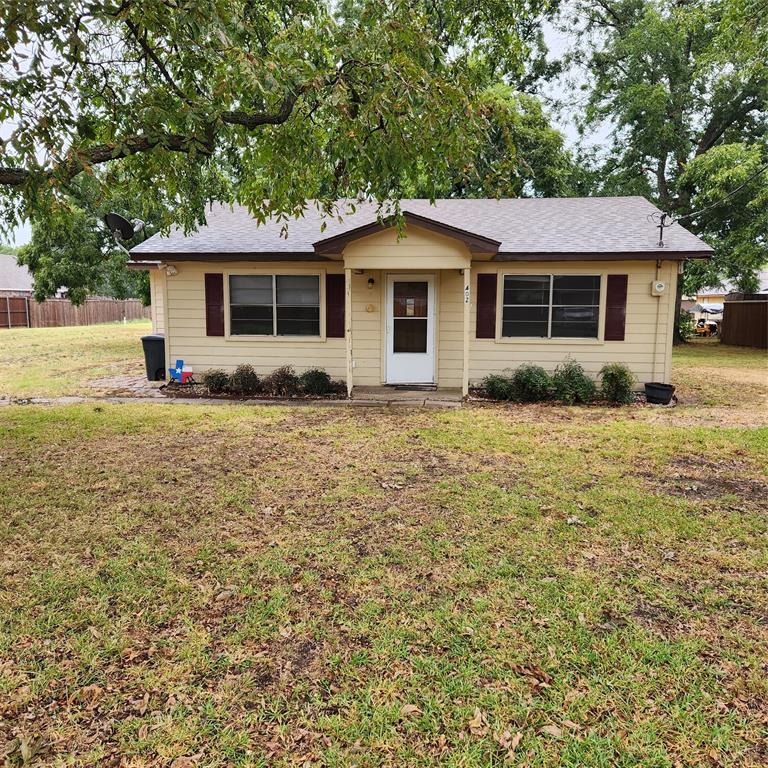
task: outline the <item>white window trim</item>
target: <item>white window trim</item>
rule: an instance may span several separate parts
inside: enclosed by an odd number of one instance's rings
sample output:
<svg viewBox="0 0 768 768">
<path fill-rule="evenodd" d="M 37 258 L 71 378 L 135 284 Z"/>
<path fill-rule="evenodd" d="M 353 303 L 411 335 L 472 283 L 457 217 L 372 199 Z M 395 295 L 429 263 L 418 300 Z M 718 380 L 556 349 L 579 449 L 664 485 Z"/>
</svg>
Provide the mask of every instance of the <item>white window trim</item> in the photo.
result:
<svg viewBox="0 0 768 768">
<path fill-rule="evenodd" d="M 233 269 L 224 271 L 224 301 L 225 341 L 236 342 L 259 342 L 284 344 L 297 343 L 321 343 L 326 342 L 326 296 L 325 285 L 326 269 L 314 269 L 282 267 L 278 268 L 271 268 Z M 298 335 L 255 334 L 231 334 L 230 276 L 251 276 L 254 275 L 273 275 L 273 291 L 275 286 L 274 277 L 281 275 L 315 275 L 319 277 L 319 281 L 320 335 L 316 336 Z M 273 328 L 276 330 L 276 296 L 273 292 Z"/>
<path fill-rule="evenodd" d="M 600 270 L 575 270 L 565 269 L 554 272 L 539 270 L 512 271 L 499 269 L 497 273 L 497 297 L 496 328 L 494 342 L 498 344 L 520 344 L 525 345 L 536 344 L 551 345 L 596 346 L 604 344 L 604 336 L 607 272 Z M 598 337 L 551 337 L 553 285 L 555 276 L 577 276 L 600 277 L 600 286 L 598 312 Z M 503 313 L 504 277 L 509 276 L 531 276 L 533 275 L 550 276 L 549 314 L 548 319 L 548 337 L 508 337 L 502 335 L 503 323 Z"/>
</svg>

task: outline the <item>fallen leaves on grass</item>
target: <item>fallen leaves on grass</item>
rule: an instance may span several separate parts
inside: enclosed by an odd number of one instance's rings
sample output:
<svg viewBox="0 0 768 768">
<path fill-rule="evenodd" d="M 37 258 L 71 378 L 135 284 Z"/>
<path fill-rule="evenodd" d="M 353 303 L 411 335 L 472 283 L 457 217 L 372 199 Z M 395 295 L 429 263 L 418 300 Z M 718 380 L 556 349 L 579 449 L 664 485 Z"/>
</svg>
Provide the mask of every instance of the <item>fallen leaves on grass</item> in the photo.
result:
<svg viewBox="0 0 768 768">
<path fill-rule="evenodd" d="M 475 707 L 473 717 L 468 722 L 468 726 L 471 733 L 475 736 L 481 737 L 487 735 L 489 728 L 487 717 L 478 707 Z"/>
<path fill-rule="evenodd" d="M 104 690 L 100 686 L 93 684 L 82 688 L 79 693 L 79 698 L 86 706 L 90 710 L 95 709 L 99 701 L 104 694 Z"/>
<path fill-rule="evenodd" d="M 526 665 L 515 664 L 511 667 L 515 673 L 524 677 L 534 690 L 542 688 L 549 688 L 553 680 L 552 676 L 540 667 L 532 664 Z"/>
<path fill-rule="evenodd" d="M 411 717 L 417 715 L 421 713 L 421 709 L 417 706 L 412 704 L 406 704 L 401 707 L 399 714 L 402 718 Z"/>
<path fill-rule="evenodd" d="M 520 730 L 513 735 L 511 731 L 507 729 L 501 733 L 494 736 L 495 740 L 499 747 L 506 752 L 505 759 L 509 760 L 513 759 L 513 754 L 521 742 L 523 735 Z"/>
</svg>

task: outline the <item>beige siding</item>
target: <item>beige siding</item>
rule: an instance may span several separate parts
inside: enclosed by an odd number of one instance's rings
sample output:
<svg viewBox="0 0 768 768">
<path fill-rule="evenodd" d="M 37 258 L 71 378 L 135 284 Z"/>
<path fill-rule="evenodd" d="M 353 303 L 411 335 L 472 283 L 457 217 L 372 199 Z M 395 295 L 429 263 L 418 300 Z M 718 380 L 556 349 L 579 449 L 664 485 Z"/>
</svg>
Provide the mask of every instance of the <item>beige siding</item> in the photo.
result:
<svg viewBox="0 0 768 768">
<path fill-rule="evenodd" d="M 370 386 L 380 385 L 384 381 L 383 360 L 384 318 L 383 314 L 385 289 L 383 274 L 380 270 L 365 270 L 363 274 L 352 274 L 352 340 L 353 380 L 355 385 Z M 369 278 L 374 278 L 374 287 L 369 290 L 368 285 Z"/>
<path fill-rule="evenodd" d="M 475 313 L 473 305 L 470 356 L 470 382 L 477 383 L 488 374 L 525 363 L 536 363 L 551 371 L 568 355 L 582 364 L 587 372 L 595 378 L 604 363 L 617 362 L 628 365 L 640 383 L 652 380 L 670 381 L 671 369 L 672 324 L 677 273 L 675 262 L 662 262 L 658 277 L 668 285 L 662 298 L 651 296 L 651 284 L 656 278 L 656 263 L 651 261 L 622 262 L 553 262 L 544 264 L 512 262 L 502 265 L 483 263 L 473 264 L 473 297 L 476 293 L 477 273 L 498 271 L 500 292 L 503 273 L 544 274 L 598 274 L 603 275 L 599 335 L 599 340 L 566 339 L 509 340 L 475 339 Z M 628 287 L 625 341 L 603 341 L 605 305 L 605 277 L 609 274 L 628 274 Z M 497 320 L 502 315 L 500 302 L 497 311 Z"/>
<path fill-rule="evenodd" d="M 672 328 L 677 264 L 663 261 L 658 277 L 668 285 L 663 298 L 651 296 L 651 284 L 656 278 L 656 262 L 587 262 L 537 263 L 476 261 L 472 262 L 469 379 L 475 385 L 487 375 L 531 361 L 551 370 L 568 355 L 580 362 L 593 377 L 606 362 L 625 362 L 634 372 L 639 384 L 650 380 L 670 381 Z M 315 365 L 325 368 L 334 378 L 344 379 L 346 371 L 346 344 L 343 338 L 327 339 L 207 337 L 205 333 L 204 273 L 217 272 L 227 273 L 316 271 L 321 274 L 321 298 L 324 303 L 322 280 L 327 272 L 342 273 L 343 261 L 297 263 L 175 263 L 179 274 L 168 278 L 162 271 L 151 272 L 154 329 L 166 333 L 169 360 L 183 359 L 198 372 L 216 366 L 230 371 L 240 363 L 251 363 L 261 375 L 290 362 L 299 372 Z M 475 338 L 475 298 L 478 272 L 498 272 L 500 285 L 504 273 L 552 274 L 600 274 L 603 278 L 599 340 L 480 340 Z M 444 387 L 461 387 L 463 351 L 463 279 L 459 269 L 425 269 L 425 262 L 438 263 L 445 239 L 431 233 L 419 233 L 418 242 L 412 238 L 409 252 L 419 260 L 415 271 L 436 273 L 437 385 Z M 381 269 L 355 267 L 363 273 L 352 275 L 352 358 L 354 385 L 379 385 L 385 381 L 385 289 L 387 273 L 408 273 L 400 267 Z M 626 337 L 624 342 L 603 342 L 605 278 L 609 274 L 629 275 Z M 390 265 L 391 250 L 402 248 L 381 235 L 377 247 L 365 250 L 366 263 L 376 264 L 377 253 Z M 372 277 L 375 286 L 367 288 Z"/>
<path fill-rule="evenodd" d="M 152 329 L 154 334 L 164 334 L 166 325 L 165 322 L 165 306 L 164 287 L 165 273 L 158 269 L 149 269 L 151 311 Z"/>
<path fill-rule="evenodd" d="M 343 252 L 345 266 L 354 269 L 383 269 L 391 271 L 410 270 L 418 270 L 425 271 L 466 267 L 470 265 L 471 256 L 466 246 L 459 241 L 417 226 L 409 226 L 407 230 L 407 235 L 399 238 L 396 229 L 390 228 L 359 239 L 348 244 Z"/>
<path fill-rule="evenodd" d="M 362 274 L 352 274 L 352 328 L 353 370 L 355 385 L 374 386 L 384 383 L 386 379 L 385 340 L 386 309 L 385 302 L 387 274 L 408 275 L 409 270 L 399 270 L 392 272 L 366 269 Z M 437 383 L 443 387 L 461 387 L 463 351 L 463 326 L 462 299 L 463 277 L 457 269 L 437 271 L 436 290 L 437 309 L 436 326 Z M 369 277 L 374 279 L 374 289 L 368 289 Z M 423 274 L 424 270 L 418 270 L 417 274 Z"/>
<path fill-rule="evenodd" d="M 285 364 L 291 364 L 300 372 L 314 366 L 324 367 L 332 377 L 343 379 L 345 375 L 345 342 L 344 338 L 322 339 L 302 339 L 287 337 L 206 337 L 204 279 L 205 272 L 225 273 L 225 299 L 226 295 L 227 272 L 242 273 L 272 272 L 284 274 L 301 271 L 318 271 L 323 277 L 326 272 L 342 272 L 342 265 L 290 262 L 257 264 L 237 262 L 213 263 L 177 262 L 178 274 L 167 278 L 168 316 L 168 346 L 170 360 L 182 359 L 197 372 L 216 367 L 231 371 L 240 363 L 252 364 L 261 376 Z M 324 304 L 324 285 L 321 279 L 321 300 Z M 321 329 L 325 330 L 321 316 Z"/>
<path fill-rule="evenodd" d="M 458 388 L 462 387 L 464 323 L 463 310 L 463 275 L 457 270 L 445 270 L 439 274 L 438 306 L 437 373 L 438 385 L 443 387 Z"/>
<path fill-rule="evenodd" d="M 436 274 L 436 369 L 438 386 L 461 387 L 463 351 L 462 278 L 459 269 L 470 266 L 471 255 L 463 243 L 417 226 L 409 226 L 405 237 L 398 238 L 396 230 L 392 228 L 354 241 L 344 249 L 343 258 L 346 266 L 364 272 L 352 277 L 353 317 L 352 325 L 354 378 L 355 385 L 380 385 L 386 381 L 385 339 L 386 307 L 386 283 L 388 274 L 431 273 Z M 366 287 L 371 276 L 375 282 L 373 290 Z"/>
</svg>

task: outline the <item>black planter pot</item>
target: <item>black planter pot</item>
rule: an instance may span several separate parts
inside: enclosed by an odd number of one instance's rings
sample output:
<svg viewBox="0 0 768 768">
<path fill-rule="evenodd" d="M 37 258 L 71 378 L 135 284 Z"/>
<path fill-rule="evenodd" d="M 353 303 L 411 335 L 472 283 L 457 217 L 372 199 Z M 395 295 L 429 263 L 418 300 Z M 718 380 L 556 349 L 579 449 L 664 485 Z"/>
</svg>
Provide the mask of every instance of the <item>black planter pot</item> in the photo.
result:
<svg viewBox="0 0 768 768">
<path fill-rule="evenodd" d="M 665 405 L 669 404 L 675 391 L 674 385 L 656 382 L 645 383 L 645 391 L 646 399 L 648 403 Z"/>
</svg>

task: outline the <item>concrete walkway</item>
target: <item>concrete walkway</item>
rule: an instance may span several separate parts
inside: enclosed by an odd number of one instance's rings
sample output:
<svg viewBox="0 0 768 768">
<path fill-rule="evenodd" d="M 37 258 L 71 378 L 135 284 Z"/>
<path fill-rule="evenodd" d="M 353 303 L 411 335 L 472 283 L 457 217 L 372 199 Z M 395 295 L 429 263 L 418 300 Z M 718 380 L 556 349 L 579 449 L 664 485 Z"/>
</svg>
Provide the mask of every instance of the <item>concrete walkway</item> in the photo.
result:
<svg viewBox="0 0 768 768">
<path fill-rule="evenodd" d="M 423 392 L 420 397 L 412 398 L 405 397 L 395 398 L 374 398 L 354 397 L 350 399 L 329 400 L 319 399 L 315 400 L 295 399 L 278 400 L 272 399 L 254 399 L 236 400 L 212 398 L 194 398 L 155 396 L 70 396 L 50 398 L 39 397 L 21 398 L 0 398 L 0 406 L 23 405 L 43 405 L 48 406 L 82 404 L 140 404 L 165 405 L 230 406 L 333 407 L 420 408 L 459 408 L 463 405 L 461 399 L 440 399 L 432 397 L 425 397 Z"/>
</svg>

